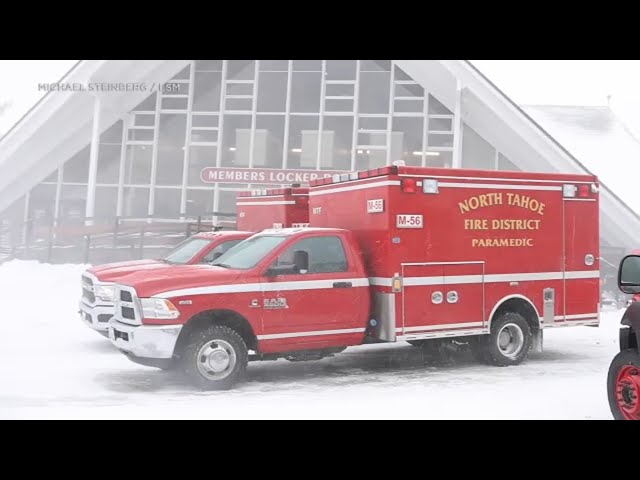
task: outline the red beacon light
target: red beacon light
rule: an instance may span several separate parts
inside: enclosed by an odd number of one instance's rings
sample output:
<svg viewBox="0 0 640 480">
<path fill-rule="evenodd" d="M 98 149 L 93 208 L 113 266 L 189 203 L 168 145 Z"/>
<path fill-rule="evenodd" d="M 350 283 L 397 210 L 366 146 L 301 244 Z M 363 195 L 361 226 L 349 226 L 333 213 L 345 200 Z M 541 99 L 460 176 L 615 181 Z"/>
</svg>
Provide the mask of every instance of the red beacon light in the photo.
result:
<svg viewBox="0 0 640 480">
<path fill-rule="evenodd" d="M 577 193 L 577 197 L 580 198 L 587 198 L 590 196 L 591 190 L 591 186 L 587 184 L 581 184 L 578 186 Z"/>
<path fill-rule="evenodd" d="M 413 178 L 406 178 L 401 181 L 401 187 L 403 192 L 406 193 L 416 193 L 417 191 L 417 180 Z"/>
</svg>

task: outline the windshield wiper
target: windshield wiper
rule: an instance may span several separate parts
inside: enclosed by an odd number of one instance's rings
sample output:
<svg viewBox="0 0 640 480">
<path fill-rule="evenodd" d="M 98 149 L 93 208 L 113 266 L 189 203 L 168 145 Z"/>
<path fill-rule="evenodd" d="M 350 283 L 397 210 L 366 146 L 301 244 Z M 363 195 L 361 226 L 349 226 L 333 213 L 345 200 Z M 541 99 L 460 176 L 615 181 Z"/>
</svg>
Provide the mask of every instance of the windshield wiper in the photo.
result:
<svg viewBox="0 0 640 480">
<path fill-rule="evenodd" d="M 224 263 L 213 263 L 210 265 L 215 266 L 219 266 L 225 268 L 232 268 L 232 266 Z"/>
</svg>

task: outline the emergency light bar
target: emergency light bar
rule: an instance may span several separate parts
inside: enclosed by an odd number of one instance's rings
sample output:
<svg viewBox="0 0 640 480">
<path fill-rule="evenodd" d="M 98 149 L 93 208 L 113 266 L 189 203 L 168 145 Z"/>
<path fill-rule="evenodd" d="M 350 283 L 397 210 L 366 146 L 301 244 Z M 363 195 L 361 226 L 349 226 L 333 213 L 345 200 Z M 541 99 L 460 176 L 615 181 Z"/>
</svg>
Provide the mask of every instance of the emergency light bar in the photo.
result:
<svg viewBox="0 0 640 480">
<path fill-rule="evenodd" d="M 571 184 L 564 184 L 562 189 L 564 198 L 590 198 L 592 194 L 598 193 L 599 188 L 594 184 L 581 184 L 577 185 Z"/>
</svg>

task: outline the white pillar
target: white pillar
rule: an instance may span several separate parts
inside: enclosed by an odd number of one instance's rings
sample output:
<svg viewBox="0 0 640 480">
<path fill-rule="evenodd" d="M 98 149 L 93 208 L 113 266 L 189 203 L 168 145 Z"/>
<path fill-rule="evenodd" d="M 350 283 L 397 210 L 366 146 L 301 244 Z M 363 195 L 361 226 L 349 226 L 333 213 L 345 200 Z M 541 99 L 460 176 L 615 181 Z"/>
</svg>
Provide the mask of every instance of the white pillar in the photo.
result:
<svg viewBox="0 0 640 480">
<path fill-rule="evenodd" d="M 463 133 L 462 110 L 462 98 L 463 90 L 461 82 L 458 79 L 456 87 L 456 94 L 453 130 L 454 134 L 453 145 L 453 153 L 452 168 L 461 168 L 462 164 L 462 137 Z"/>
<path fill-rule="evenodd" d="M 90 149 L 90 158 L 88 178 L 87 198 L 86 203 L 85 217 L 93 217 L 95 210 L 95 201 L 98 157 L 99 150 L 100 132 L 101 99 L 100 95 L 95 95 L 94 100 L 94 107 L 91 142 Z M 86 224 L 92 224 L 92 220 L 88 220 Z"/>
</svg>

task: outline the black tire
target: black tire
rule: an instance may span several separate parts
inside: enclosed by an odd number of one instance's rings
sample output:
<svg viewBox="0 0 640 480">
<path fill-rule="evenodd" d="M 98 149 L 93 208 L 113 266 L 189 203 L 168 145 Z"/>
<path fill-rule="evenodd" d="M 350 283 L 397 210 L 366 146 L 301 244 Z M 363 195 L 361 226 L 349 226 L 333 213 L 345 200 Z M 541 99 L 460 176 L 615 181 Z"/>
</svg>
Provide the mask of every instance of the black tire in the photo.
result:
<svg viewBox="0 0 640 480">
<path fill-rule="evenodd" d="M 640 354 L 637 349 L 627 349 L 618 353 L 613 359 L 609 368 L 607 382 L 607 392 L 610 409 L 615 420 L 640 420 Z M 618 375 L 623 374 L 623 378 L 618 382 Z"/>
<path fill-rule="evenodd" d="M 502 314 L 492 322 L 491 330 L 490 334 L 479 337 L 477 346 L 474 350 L 474 355 L 482 362 L 497 366 L 508 366 L 517 365 L 523 362 L 530 352 L 532 345 L 532 336 L 531 329 L 524 317 L 518 313 L 512 312 L 507 312 Z M 501 334 L 504 330 L 505 335 L 510 335 L 509 343 L 501 348 Z"/>
<path fill-rule="evenodd" d="M 240 335 L 234 330 L 226 326 L 212 325 L 202 330 L 196 331 L 191 334 L 190 341 L 183 353 L 181 360 L 184 371 L 194 385 L 204 390 L 228 390 L 241 380 L 245 374 L 248 361 L 248 350 L 246 344 Z M 201 354 L 206 352 L 204 349 L 207 345 L 218 353 L 214 354 L 222 356 L 220 369 L 224 367 L 225 355 L 229 365 L 219 372 L 214 371 L 210 364 L 203 360 L 207 357 Z M 205 372 L 208 368 L 212 368 L 207 375 Z"/>
</svg>

